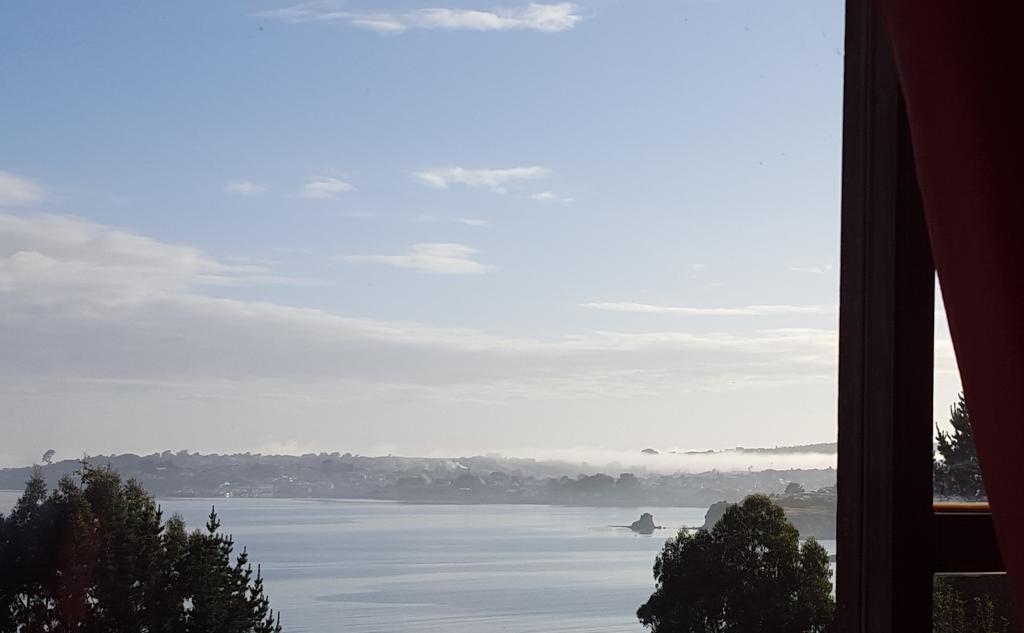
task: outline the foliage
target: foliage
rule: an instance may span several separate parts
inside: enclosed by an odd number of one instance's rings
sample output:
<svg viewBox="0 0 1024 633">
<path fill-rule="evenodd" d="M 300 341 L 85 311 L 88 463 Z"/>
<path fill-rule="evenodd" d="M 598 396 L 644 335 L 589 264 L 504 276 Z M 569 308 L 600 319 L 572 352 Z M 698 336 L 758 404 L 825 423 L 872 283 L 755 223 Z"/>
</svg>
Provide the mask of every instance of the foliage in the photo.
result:
<svg viewBox="0 0 1024 633">
<path fill-rule="evenodd" d="M 830 629 L 834 608 L 829 560 L 826 551 L 812 538 L 800 546 L 798 532 L 786 519 L 782 508 L 763 495 L 754 495 L 727 509 L 721 519 L 710 531 L 702 529 L 692 534 L 684 530 L 667 542 L 654 565 L 655 591 L 637 613 L 638 619 L 654 633 L 739 633 L 765 631 L 776 633 L 824 632 Z"/>
<path fill-rule="evenodd" d="M 1006 633 L 1010 628 L 1010 621 L 1001 613 L 995 600 L 987 593 L 972 596 L 967 592 L 959 590 L 948 581 L 941 578 L 936 578 L 933 590 L 933 633 Z"/>
<path fill-rule="evenodd" d="M 0 633 L 30 632 L 129 633 L 281 633 L 280 619 L 271 613 L 259 569 L 254 572 L 244 549 L 232 562 L 233 539 L 220 533 L 218 516 L 212 511 L 205 531 L 187 532 L 183 520 L 176 516 L 163 523 L 161 512 L 151 496 L 134 480 L 124 482 L 114 470 L 83 465 L 76 477 L 66 477 L 49 493 L 40 471 L 36 470 L 9 516 L 0 516 L 0 615 Z"/>
<path fill-rule="evenodd" d="M 790 482 L 786 487 L 783 493 L 789 495 L 794 494 L 802 494 L 806 491 L 803 485 L 797 482 Z"/>
<path fill-rule="evenodd" d="M 950 421 L 952 432 L 941 431 L 936 424 L 937 451 L 942 457 L 941 461 L 935 460 L 933 465 L 934 471 L 933 482 L 936 496 L 946 498 L 959 498 L 971 500 L 984 499 L 986 495 L 983 483 L 969 414 L 962 392 L 957 401 L 950 409 Z"/>
</svg>

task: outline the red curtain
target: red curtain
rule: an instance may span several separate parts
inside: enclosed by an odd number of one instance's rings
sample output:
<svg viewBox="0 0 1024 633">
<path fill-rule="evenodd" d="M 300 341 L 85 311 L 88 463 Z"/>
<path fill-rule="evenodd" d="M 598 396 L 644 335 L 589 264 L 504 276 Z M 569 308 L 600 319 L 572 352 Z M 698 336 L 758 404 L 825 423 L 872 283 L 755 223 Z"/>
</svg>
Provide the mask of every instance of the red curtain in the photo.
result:
<svg viewBox="0 0 1024 633">
<path fill-rule="evenodd" d="M 879 0 L 891 39 L 908 108 L 918 176 L 924 200 L 932 248 L 975 435 L 979 458 L 1003 557 L 1016 598 L 1018 611 L 1024 620 L 1024 401 L 1024 159 L 1024 136 L 1020 119 L 1024 118 L 1024 4 L 1019 0 Z"/>
</svg>

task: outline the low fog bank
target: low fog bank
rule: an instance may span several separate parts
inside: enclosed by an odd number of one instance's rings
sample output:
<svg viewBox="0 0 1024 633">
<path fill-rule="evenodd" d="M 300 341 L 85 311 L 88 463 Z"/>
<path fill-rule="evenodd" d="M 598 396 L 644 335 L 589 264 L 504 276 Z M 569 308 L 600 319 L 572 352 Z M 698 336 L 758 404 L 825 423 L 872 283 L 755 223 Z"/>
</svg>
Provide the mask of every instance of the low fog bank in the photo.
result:
<svg viewBox="0 0 1024 633">
<path fill-rule="evenodd" d="M 528 459 L 551 464 L 567 471 L 583 474 L 630 472 L 660 474 L 780 470 L 816 470 L 836 467 L 837 457 L 834 444 L 808 445 L 815 450 L 802 451 L 800 447 L 786 447 L 778 449 L 757 449 L 739 448 L 716 451 L 690 451 L 678 449 L 663 451 L 655 449 L 617 450 L 586 447 L 559 449 L 527 449 L 502 451 L 490 456 L 512 460 Z"/>
<path fill-rule="evenodd" d="M 462 457 L 407 457 L 394 455 L 374 456 L 334 452 L 310 452 L 299 455 L 271 455 L 255 453 L 209 454 L 164 451 L 147 455 L 126 454 L 88 457 L 87 461 L 95 466 L 109 466 L 127 478 L 134 478 L 157 497 L 257 497 L 367 499 L 433 503 L 510 503 L 605 506 L 649 506 L 707 507 L 722 501 L 735 502 L 750 494 L 782 494 L 791 488 L 817 496 L 809 501 L 828 504 L 834 495 L 836 472 L 832 444 L 766 449 L 734 449 L 719 451 L 662 451 L 651 448 L 618 451 L 589 448 L 508 451 L 506 456 L 491 454 Z M 50 485 L 82 468 L 82 461 L 70 459 L 55 462 L 50 451 L 40 472 Z M 0 469 L 0 489 L 20 489 L 32 475 L 32 467 Z"/>
<path fill-rule="evenodd" d="M 373 465 L 375 470 L 404 470 L 415 466 L 441 471 L 499 471 L 538 476 L 571 476 L 630 472 L 640 475 L 657 475 L 806 470 L 823 470 L 836 468 L 837 458 L 835 442 L 770 448 L 737 448 L 718 450 L 659 449 L 655 448 L 615 449 L 582 446 L 567 448 L 523 448 L 483 452 L 473 455 L 454 456 L 440 451 L 416 455 L 382 454 L 378 455 L 290 450 L 286 448 L 275 452 L 201 453 L 182 450 L 139 455 L 132 453 L 84 456 L 93 465 L 129 463 L 134 466 L 139 461 L 163 460 L 172 465 L 251 462 L 287 462 L 296 458 L 350 460 Z M 81 459 L 54 460 L 55 469 L 66 473 L 80 467 Z M 0 467 L 0 472 L 27 470 L 31 465 Z"/>
</svg>

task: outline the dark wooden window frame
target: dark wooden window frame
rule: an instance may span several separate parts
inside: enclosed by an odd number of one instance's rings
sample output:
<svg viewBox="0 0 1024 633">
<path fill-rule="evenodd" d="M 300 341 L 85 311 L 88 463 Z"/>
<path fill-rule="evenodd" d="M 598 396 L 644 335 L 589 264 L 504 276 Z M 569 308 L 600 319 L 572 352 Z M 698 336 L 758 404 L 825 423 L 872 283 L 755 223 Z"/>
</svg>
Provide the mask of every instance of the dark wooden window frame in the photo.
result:
<svg viewBox="0 0 1024 633">
<path fill-rule="evenodd" d="M 844 106 L 840 306 L 837 573 L 838 629 L 841 633 L 901 633 L 931 630 L 931 594 L 933 574 L 998 572 L 1003 570 L 987 504 L 932 504 L 932 466 L 935 276 L 915 171 L 905 108 L 889 43 L 875 4 L 866 0 L 847 1 Z"/>
</svg>

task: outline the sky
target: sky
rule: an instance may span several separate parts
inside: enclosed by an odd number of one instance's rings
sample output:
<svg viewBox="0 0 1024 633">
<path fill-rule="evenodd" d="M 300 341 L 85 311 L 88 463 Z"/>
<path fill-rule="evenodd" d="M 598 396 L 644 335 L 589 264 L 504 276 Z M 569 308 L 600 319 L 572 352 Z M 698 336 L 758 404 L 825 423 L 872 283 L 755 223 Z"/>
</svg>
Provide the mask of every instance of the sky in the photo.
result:
<svg viewBox="0 0 1024 633">
<path fill-rule="evenodd" d="M 831 0 L 596 0 L 578 3 L 233 0 L 73 5 L 42 0 L 0 7 L 0 466 L 30 463 L 50 447 L 61 456 L 171 450 L 447 455 L 492 452 L 527 456 L 582 451 L 769 446 L 831 441 L 835 436 L 843 5 Z M 948 340 L 937 340 L 937 420 L 959 389 Z"/>
</svg>

